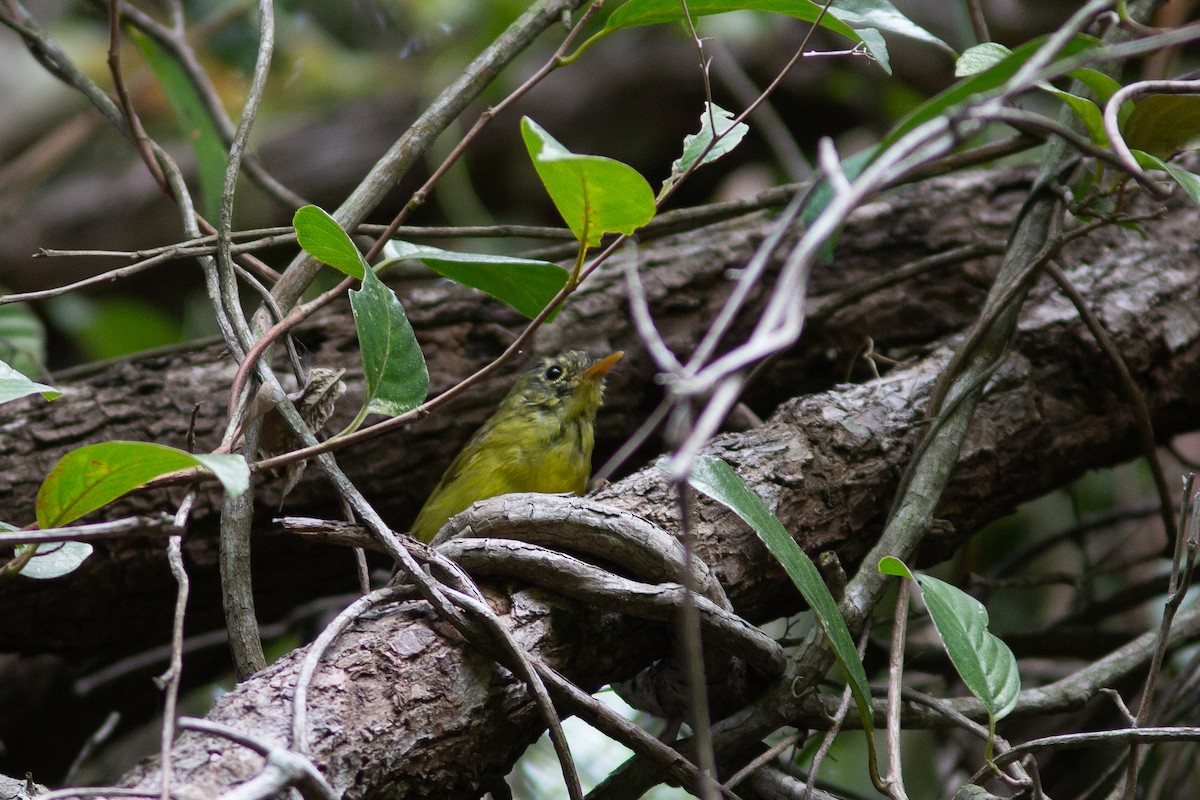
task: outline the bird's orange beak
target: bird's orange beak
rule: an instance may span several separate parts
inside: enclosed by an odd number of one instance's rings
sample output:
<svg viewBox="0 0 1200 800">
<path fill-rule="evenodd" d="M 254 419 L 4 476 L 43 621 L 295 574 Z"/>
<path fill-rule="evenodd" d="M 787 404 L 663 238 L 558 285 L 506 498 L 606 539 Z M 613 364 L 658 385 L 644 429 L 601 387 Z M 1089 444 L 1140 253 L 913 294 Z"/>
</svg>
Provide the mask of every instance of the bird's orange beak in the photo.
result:
<svg viewBox="0 0 1200 800">
<path fill-rule="evenodd" d="M 604 377 L 608 372 L 623 356 L 623 351 L 618 351 L 610 355 L 593 363 L 583 371 L 583 379 L 590 381 L 598 381 Z"/>
</svg>

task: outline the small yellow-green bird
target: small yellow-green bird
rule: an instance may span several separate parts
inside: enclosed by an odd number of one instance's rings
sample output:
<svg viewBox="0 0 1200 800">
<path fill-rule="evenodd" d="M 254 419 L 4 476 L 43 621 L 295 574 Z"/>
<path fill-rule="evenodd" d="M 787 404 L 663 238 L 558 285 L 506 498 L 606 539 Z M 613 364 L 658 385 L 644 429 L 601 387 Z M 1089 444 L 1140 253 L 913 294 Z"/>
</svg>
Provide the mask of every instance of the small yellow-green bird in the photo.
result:
<svg viewBox="0 0 1200 800">
<path fill-rule="evenodd" d="M 602 401 L 605 376 L 623 355 L 621 350 L 597 361 L 580 351 L 569 351 L 543 358 L 521 376 L 495 412 L 469 440 L 444 473 L 412 525 L 413 537 L 428 543 L 448 520 L 478 500 L 515 492 L 569 493 L 583 494 L 591 471 L 595 416 Z"/>
</svg>

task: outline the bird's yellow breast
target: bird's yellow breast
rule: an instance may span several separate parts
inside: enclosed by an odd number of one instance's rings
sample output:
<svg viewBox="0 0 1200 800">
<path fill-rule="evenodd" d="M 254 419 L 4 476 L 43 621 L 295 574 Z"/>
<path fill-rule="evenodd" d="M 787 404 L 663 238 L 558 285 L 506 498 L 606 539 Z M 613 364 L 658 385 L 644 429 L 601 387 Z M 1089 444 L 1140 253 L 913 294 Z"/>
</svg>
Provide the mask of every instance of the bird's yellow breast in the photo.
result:
<svg viewBox="0 0 1200 800">
<path fill-rule="evenodd" d="M 478 431 L 448 469 L 412 526 L 413 536 L 427 542 L 447 520 L 480 499 L 517 492 L 566 493 L 583 494 L 589 476 L 594 439 L 593 423 L 589 420 L 562 420 L 551 414 L 536 413 L 502 420 Z"/>
<path fill-rule="evenodd" d="M 412 534 L 421 541 L 430 541 L 445 522 L 477 501 L 504 494 L 522 492 L 583 494 L 590 474 L 596 412 L 602 399 L 604 373 L 621 356 L 620 352 L 600 361 L 589 360 L 584 353 L 569 351 L 544 361 L 524 375 L 502 402 L 496 413 L 473 435 L 447 469 L 412 525 Z"/>
</svg>

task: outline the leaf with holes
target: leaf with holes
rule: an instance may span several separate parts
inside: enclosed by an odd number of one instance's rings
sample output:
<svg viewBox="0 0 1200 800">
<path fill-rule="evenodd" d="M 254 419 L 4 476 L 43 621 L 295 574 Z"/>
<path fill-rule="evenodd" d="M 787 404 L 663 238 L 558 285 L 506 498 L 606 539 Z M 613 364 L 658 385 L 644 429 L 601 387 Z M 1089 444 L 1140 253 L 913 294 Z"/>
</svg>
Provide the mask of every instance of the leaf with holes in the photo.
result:
<svg viewBox="0 0 1200 800">
<path fill-rule="evenodd" d="M 734 122 L 734 114 L 716 105 L 706 101 L 704 109 L 701 114 L 699 133 L 689 134 L 684 140 L 683 154 L 672 164 L 670 176 L 663 182 L 662 193 L 667 190 L 689 169 L 694 165 L 701 166 L 716 160 L 734 149 L 741 141 L 750 129 L 744 122 Z"/>
</svg>

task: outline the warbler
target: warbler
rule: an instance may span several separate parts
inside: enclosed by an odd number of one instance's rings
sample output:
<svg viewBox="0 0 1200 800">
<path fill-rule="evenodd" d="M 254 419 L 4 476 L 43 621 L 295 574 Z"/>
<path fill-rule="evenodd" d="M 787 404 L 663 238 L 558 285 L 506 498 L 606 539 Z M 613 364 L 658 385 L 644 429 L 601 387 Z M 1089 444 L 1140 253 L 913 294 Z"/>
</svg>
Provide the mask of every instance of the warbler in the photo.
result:
<svg viewBox="0 0 1200 800">
<path fill-rule="evenodd" d="M 443 474 L 412 525 L 412 536 L 423 542 L 430 542 L 448 519 L 479 500 L 513 492 L 571 493 L 582 494 L 590 477 L 595 415 L 602 402 L 605 376 L 624 354 L 620 351 L 595 361 L 582 351 L 567 351 L 545 358 L 521 375 L 495 412 L 468 441 Z"/>
</svg>

